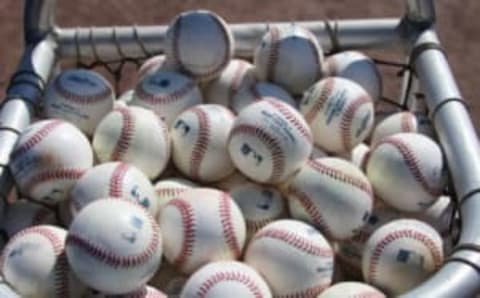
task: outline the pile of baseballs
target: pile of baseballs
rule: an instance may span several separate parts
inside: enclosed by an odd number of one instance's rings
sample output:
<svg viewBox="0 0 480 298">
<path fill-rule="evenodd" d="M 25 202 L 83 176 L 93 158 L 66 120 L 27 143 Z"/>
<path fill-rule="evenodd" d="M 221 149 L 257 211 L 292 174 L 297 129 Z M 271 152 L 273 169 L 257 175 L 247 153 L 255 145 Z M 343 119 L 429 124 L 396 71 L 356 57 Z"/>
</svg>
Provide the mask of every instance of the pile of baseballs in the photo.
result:
<svg viewBox="0 0 480 298">
<path fill-rule="evenodd" d="M 416 113 L 402 111 L 386 113 L 377 109 L 382 93 L 382 78 L 373 60 L 360 52 L 348 51 L 325 57 L 317 37 L 310 31 L 296 24 L 269 27 L 250 61 L 233 58 L 235 46 L 231 31 L 222 18 L 210 11 L 190 11 L 179 15 L 170 23 L 165 40 L 165 55 L 151 57 L 139 70 L 136 85 L 117 96 L 108 81 L 93 70 L 66 69 L 51 79 L 45 92 L 43 114 L 23 132 L 11 155 L 10 166 L 21 199 L 2 206 L 1 228 L 5 241 L 0 259 L 1 285 L 12 298 L 16 292 L 23 297 L 331 297 L 380 297 L 399 295 L 418 285 L 438 269 L 451 248 L 455 210 L 446 190 L 445 167 L 441 147 L 430 137 L 422 133 Z M 383 121 L 374 119 L 382 113 Z"/>
</svg>

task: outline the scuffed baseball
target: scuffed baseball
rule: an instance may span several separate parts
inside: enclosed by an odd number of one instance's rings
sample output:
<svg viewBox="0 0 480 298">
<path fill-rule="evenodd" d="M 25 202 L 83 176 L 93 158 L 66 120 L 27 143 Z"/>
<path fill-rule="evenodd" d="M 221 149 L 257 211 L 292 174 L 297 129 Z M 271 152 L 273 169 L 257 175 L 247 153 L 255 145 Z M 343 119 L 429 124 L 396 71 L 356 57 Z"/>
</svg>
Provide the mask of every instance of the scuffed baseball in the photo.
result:
<svg viewBox="0 0 480 298">
<path fill-rule="evenodd" d="M 179 71 L 199 81 L 207 81 L 219 76 L 222 71 L 228 64 L 233 56 L 234 42 L 231 32 L 224 20 L 215 13 L 205 10 L 197 10 L 180 13 L 170 24 L 166 33 L 166 38 L 164 46 L 166 57 L 166 65 L 175 67 Z"/>
<path fill-rule="evenodd" d="M 214 104 L 206 104 L 193 107 L 183 112 L 175 119 L 170 130 L 170 134 L 172 139 L 172 158 L 175 165 L 185 176 L 198 181 L 207 182 L 212 182 L 221 180 L 234 172 L 235 167 L 229 155 L 227 147 L 228 138 L 232 129 L 235 118 L 233 114 L 226 108 L 220 105 Z"/>
<path fill-rule="evenodd" d="M 93 153 L 89 141 L 78 128 L 63 120 L 54 119 L 40 121 L 28 126 L 21 135 L 11 155 L 10 169 L 20 192 L 27 197 L 50 204 L 54 204 L 66 199 L 70 190 L 83 173 L 93 165 Z"/>
<path fill-rule="evenodd" d="M 62 72 L 52 80 L 46 89 L 44 97 L 44 112 L 46 117 L 51 118 L 61 118 L 73 124 L 83 132 L 88 135 L 92 135 L 96 127 L 103 117 L 113 109 L 114 99 L 114 93 L 111 84 L 103 77 L 99 74 L 91 70 L 81 69 L 70 69 Z"/>
<path fill-rule="evenodd" d="M 278 220 L 269 224 L 257 232 L 247 248 L 245 256 L 245 262 L 261 274 L 269 285 L 274 297 L 315 297 L 331 284 L 334 264 L 334 258 L 332 248 L 320 232 L 311 226 L 302 222 L 294 220 Z"/>
<path fill-rule="evenodd" d="M 419 134 L 411 133 L 400 133 L 385 138 L 381 141 L 371 150 L 367 164 L 367 175 L 373 186 L 375 193 L 384 201 L 388 204 L 402 211 L 417 212 L 424 210 L 434 203 L 435 200 L 441 195 L 446 183 L 444 172 L 443 157 L 440 147 L 428 137 Z"/>
<path fill-rule="evenodd" d="M 370 142 L 372 146 L 379 142 L 384 138 L 388 136 L 393 135 L 397 133 L 405 133 L 409 132 L 412 133 L 417 133 L 417 119 L 415 115 L 411 112 L 406 111 L 404 112 L 396 113 L 389 116 L 375 126 L 372 135 Z"/>
<path fill-rule="evenodd" d="M 266 98 L 260 101 L 250 105 L 242 110 L 236 119 L 231 133 L 228 147 L 231 158 L 238 170 L 251 179 L 257 182 L 275 184 L 283 182 L 297 170 L 298 170 L 309 157 L 312 149 L 312 135 L 310 129 L 300 114 L 290 106 L 277 100 Z"/>
<path fill-rule="evenodd" d="M 368 137 L 373 126 L 374 116 L 374 109 L 373 100 L 363 88 L 356 83 L 347 79 L 330 77 L 320 81 L 308 89 L 303 98 L 300 104 L 300 110 L 306 121 L 311 126 L 315 144 L 326 151 L 332 153 L 340 153 L 349 151 Z"/>
<path fill-rule="evenodd" d="M 169 160 L 171 151 L 170 138 L 167 127 L 163 121 L 155 114 L 151 111 L 140 107 L 122 107 L 115 110 L 110 113 L 101 121 L 96 130 L 94 135 L 92 144 L 97 157 L 102 163 L 109 161 L 121 161 L 132 164 L 143 172 L 147 177 L 152 179 L 160 175 L 166 167 Z"/>
<path fill-rule="evenodd" d="M 431 227 L 427 224 L 420 221 L 409 219 L 396 220 L 384 225 L 374 232 L 366 243 L 362 260 L 362 268 L 364 279 L 369 283 L 383 290 L 390 296 L 397 296 L 413 288 L 425 280 L 443 264 L 443 256 L 442 240 L 439 234 Z"/>
<path fill-rule="evenodd" d="M 382 77 L 375 63 L 371 58 L 360 52 L 356 51 L 344 51 L 325 58 L 325 76 L 333 76 L 345 78 L 354 81 L 364 88 L 374 100 L 379 100 L 382 95 Z"/>
<path fill-rule="evenodd" d="M 124 294 L 135 290 L 144 285 L 154 274 L 161 262 L 162 250 L 162 237 L 158 226 L 153 217 L 149 215 L 143 207 L 131 201 L 117 198 L 105 198 L 93 202 L 83 208 L 77 215 L 70 226 L 66 240 L 66 252 L 70 266 L 80 280 L 90 287 L 108 294 Z"/>
<path fill-rule="evenodd" d="M 386 298 L 386 295 L 379 290 L 371 286 L 364 283 L 358 282 L 342 282 L 334 285 L 322 292 L 317 298 L 336 298 L 340 297 L 345 298 L 356 298 L 360 297 L 377 298 Z"/>
<path fill-rule="evenodd" d="M 160 180 L 154 185 L 154 189 L 156 193 L 157 197 L 158 204 L 159 210 L 170 201 L 185 191 L 198 186 L 198 185 L 191 181 L 183 178 L 169 178 Z"/>
<path fill-rule="evenodd" d="M 6 281 L 23 297 L 49 298 L 56 297 L 81 297 L 86 290 L 84 285 L 80 283 L 69 267 L 65 253 L 65 238 L 67 233 L 65 230 L 58 227 L 47 225 L 38 225 L 22 230 L 10 239 L 2 253 L 0 264 L 2 274 Z"/>
<path fill-rule="evenodd" d="M 293 218 L 306 221 L 314 225 L 328 238 L 340 240 L 353 237 L 366 223 L 373 208 L 373 194 L 371 186 L 366 176 L 354 165 L 347 161 L 337 158 L 321 158 L 308 161 L 294 177 L 288 182 L 284 192 L 288 201 L 290 212 Z"/>
<path fill-rule="evenodd" d="M 164 238 L 164 254 L 167 260 L 178 268 L 182 273 L 191 273 L 209 262 L 224 260 L 233 260 L 239 258 L 242 254 L 246 233 L 245 221 L 239 208 L 233 200 L 227 193 L 213 189 L 203 188 L 197 188 L 183 192 L 176 198 L 167 203 L 160 212 L 159 220 Z"/>
<path fill-rule="evenodd" d="M 247 265 L 243 263 L 232 261 L 220 261 L 206 265 L 194 273 L 188 280 L 184 287 L 180 296 L 182 298 L 211 298 L 230 297 L 233 295 L 237 297 L 248 298 L 268 298 L 272 297 L 269 287 L 262 277 L 253 269 Z"/>
<path fill-rule="evenodd" d="M 87 205 L 96 200 L 107 197 L 129 199 L 143 206 L 151 215 L 155 216 L 159 210 L 159 206 L 155 191 L 149 179 L 138 169 L 132 165 L 121 162 L 108 162 L 94 167 L 88 170 L 77 182 L 73 188 L 70 195 L 71 211 L 74 216 Z"/>
<path fill-rule="evenodd" d="M 133 98 L 129 105 L 136 106 L 140 106 L 152 110 L 170 127 L 177 115 L 188 108 L 201 103 L 202 101 L 202 95 L 196 83 L 191 79 L 186 76 L 176 72 L 168 71 L 159 71 L 152 74 L 146 75 L 142 80 L 138 82 L 134 90 Z"/>
<path fill-rule="evenodd" d="M 265 82 L 259 82 L 250 86 L 246 86 L 238 91 L 234 96 L 231 103 L 231 107 L 234 112 L 238 114 L 242 109 L 255 102 L 257 102 L 267 97 L 274 98 L 281 101 L 286 103 L 296 109 L 298 105 L 296 102 L 288 92 L 279 86 L 271 83 Z"/>
<path fill-rule="evenodd" d="M 321 78 L 321 72 L 323 65 L 323 52 L 315 36 L 307 29 L 297 24 L 294 23 L 286 25 L 270 25 L 266 34 L 263 36 L 261 44 L 257 47 L 254 53 L 254 62 L 258 79 L 264 81 L 270 81 L 283 87 L 293 94 L 302 94 L 308 87 Z"/>
</svg>

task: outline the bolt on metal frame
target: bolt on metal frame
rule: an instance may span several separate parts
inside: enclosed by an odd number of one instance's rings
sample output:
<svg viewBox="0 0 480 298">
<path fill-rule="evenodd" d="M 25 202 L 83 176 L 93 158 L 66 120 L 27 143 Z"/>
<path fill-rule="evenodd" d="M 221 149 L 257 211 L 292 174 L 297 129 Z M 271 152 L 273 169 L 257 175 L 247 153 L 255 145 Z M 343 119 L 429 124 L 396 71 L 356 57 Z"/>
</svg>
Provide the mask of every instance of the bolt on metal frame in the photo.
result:
<svg viewBox="0 0 480 298">
<path fill-rule="evenodd" d="M 413 81 L 415 86 L 420 86 L 425 93 L 430 117 L 446 156 L 462 220 L 462 230 L 458 244 L 441 269 L 429 279 L 401 297 L 470 297 L 480 291 L 480 215 L 480 159 L 478 139 L 468 113 L 466 105 L 457 86 L 435 30 L 435 9 L 433 0 L 406 0 L 406 12 L 403 18 L 298 22 L 312 31 L 326 51 L 335 50 L 401 47 L 407 54 L 408 62 L 413 70 L 405 73 L 403 96 L 410 97 L 415 88 L 408 88 L 408 81 Z M 16 72 L 12 77 L 0 110 L 0 196 L 5 200 L 14 185 L 8 167 L 11 152 L 20 134 L 32 120 L 35 108 L 40 101 L 42 94 L 56 61 L 63 58 L 92 59 L 107 61 L 126 59 L 142 59 L 162 52 L 167 26 L 142 26 L 75 28 L 60 28 L 55 25 L 56 0 L 26 0 L 24 14 L 24 38 L 26 47 Z M 240 57 L 251 57 L 254 49 L 268 28 L 267 23 L 230 24 L 236 43 L 235 54 Z"/>
</svg>

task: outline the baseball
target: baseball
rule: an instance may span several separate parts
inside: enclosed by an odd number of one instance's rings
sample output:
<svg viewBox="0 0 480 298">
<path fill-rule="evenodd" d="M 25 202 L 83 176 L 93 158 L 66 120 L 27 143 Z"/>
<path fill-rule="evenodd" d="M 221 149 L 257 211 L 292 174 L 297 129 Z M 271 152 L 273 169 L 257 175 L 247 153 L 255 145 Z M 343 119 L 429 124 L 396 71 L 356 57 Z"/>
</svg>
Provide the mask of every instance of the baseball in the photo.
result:
<svg viewBox="0 0 480 298">
<path fill-rule="evenodd" d="M 314 139 L 316 145 L 328 152 L 335 153 L 347 152 L 367 138 L 373 126 L 374 112 L 373 100 L 362 87 L 350 80 L 339 78 L 327 78 L 320 81 L 307 90 L 300 104 L 300 110 L 306 121 L 311 127 Z"/>
<path fill-rule="evenodd" d="M 114 103 L 114 105 L 120 104 L 121 105 L 124 107 L 131 104 L 132 101 L 134 97 L 135 91 L 134 89 L 130 89 L 128 90 L 127 90 L 120 95 Z"/>
<path fill-rule="evenodd" d="M 274 184 L 283 182 L 297 170 L 298 170 L 309 157 L 312 149 L 312 135 L 310 129 L 300 114 L 290 106 L 274 99 L 266 98 L 243 109 L 236 119 L 231 133 L 228 147 L 231 158 L 238 170 L 251 179 L 257 182 Z"/>
<path fill-rule="evenodd" d="M 49 298 L 56 297 L 82 297 L 86 289 L 76 278 L 71 272 L 65 255 L 64 244 L 67 232 L 60 228 L 54 226 L 44 225 L 38 225 L 22 230 L 10 239 L 2 253 L 0 264 L 2 274 L 6 281 L 23 297 Z"/>
<path fill-rule="evenodd" d="M 342 77 L 354 81 L 364 88 L 374 100 L 379 100 L 382 95 L 382 77 L 374 61 L 369 57 L 364 54 L 357 51 L 345 51 L 330 56 L 325 59 L 325 75 L 327 76 Z"/>
<path fill-rule="evenodd" d="M 9 204 L 4 215 L 1 220 L 0 230 L 4 232 L 8 238 L 10 238 L 20 231 L 32 226 L 41 225 L 55 225 L 57 221 L 53 210 L 41 205 L 26 200 L 20 199 L 11 204 Z"/>
<path fill-rule="evenodd" d="M 242 109 L 251 104 L 259 101 L 267 97 L 271 97 L 286 103 L 296 109 L 297 109 L 297 105 L 296 101 L 292 98 L 290 94 L 282 88 L 274 84 L 266 82 L 258 82 L 258 83 L 249 85 L 244 87 L 237 92 L 234 96 L 232 100 L 231 105 L 233 111 L 238 114 Z"/>
<path fill-rule="evenodd" d="M 439 234 L 431 227 L 427 224 L 416 220 L 406 219 L 396 220 L 384 225 L 374 232 L 366 243 L 362 260 L 362 269 L 365 281 L 383 290 L 390 296 L 397 296 L 413 288 L 429 277 L 429 276 L 443 264 L 443 257 L 442 240 Z"/>
<path fill-rule="evenodd" d="M 220 76 L 210 81 L 204 89 L 205 100 L 209 103 L 222 105 L 231 109 L 234 96 L 241 88 L 247 88 L 255 83 L 256 80 L 253 65 L 247 61 L 238 59 L 233 59 L 221 73 Z"/>
<path fill-rule="evenodd" d="M 7 298 L 21 298 L 21 297 L 11 286 L 6 283 L 5 282 L 1 276 L 0 279 L 0 297 Z"/>
<path fill-rule="evenodd" d="M 164 254 L 167 260 L 178 268 L 181 272 L 189 274 L 206 264 L 210 262 L 224 260 L 233 260 L 239 258 L 242 254 L 246 233 L 245 221 L 239 208 L 228 194 L 214 189 L 202 188 L 197 188 L 183 192 L 176 198 L 167 203 L 160 212 L 159 221 L 164 237 Z"/>
<path fill-rule="evenodd" d="M 159 71 L 145 76 L 136 86 L 130 106 L 140 106 L 152 110 L 170 127 L 177 115 L 186 109 L 202 102 L 202 95 L 196 83 L 191 79 L 179 73 L 168 71 Z"/>
<path fill-rule="evenodd" d="M 250 180 L 238 171 L 235 171 L 235 172 L 224 179 L 214 184 L 214 187 L 227 192 L 230 192 L 233 188 L 250 182 Z"/>
<path fill-rule="evenodd" d="M 166 167 L 170 157 L 170 137 L 165 123 L 158 118 L 158 116 L 151 111 L 140 107 L 122 107 L 116 109 L 110 113 L 101 121 L 96 130 L 94 135 L 92 144 L 97 157 L 101 162 L 114 161 L 121 161 L 132 164 L 142 171 L 148 178 L 152 179 L 161 174 Z"/>
<path fill-rule="evenodd" d="M 193 188 L 198 187 L 198 185 L 186 179 L 182 178 L 170 178 L 166 179 L 160 180 L 154 185 L 154 189 L 156 193 L 159 207 L 160 210 L 163 206 L 176 197 L 185 191 Z"/>
<path fill-rule="evenodd" d="M 154 188 L 149 179 L 139 170 L 132 165 L 120 162 L 108 162 L 110 163 L 101 164 L 86 171 L 84 175 L 79 179 L 73 188 L 70 195 L 71 211 L 74 216 L 89 203 L 98 199 L 106 197 L 121 198 L 132 200 L 145 208 L 152 216 L 156 215 L 159 209 L 158 202 Z"/>
<path fill-rule="evenodd" d="M 138 70 L 137 73 L 137 82 L 141 81 L 146 75 L 150 75 L 155 73 L 160 70 L 164 69 L 165 59 L 166 61 L 166 56 L 164 55 L 155 55 L 145 60 Z"/>
<path fill-rule="evenodd" d="M 52 80 L 46 89 L 44 97 L 44 112 L 46 117 L 51 118 L 60 118 L 68 121 L 77 127 L 87 135 L 92 135 L 96 127 L 103 117 L 113 109 L 114 95 L 112 87 L 108 81 L 99 74 L 91 70 L 79 69 L 70 69 L 62 72 Z"/>
<path fill-rule="evenodd" d="M 434 202 L 441 194 L 446 183 L 442 153 L 440 147 L 428 137 L 419 134 L 411 133 L 400 133 L 385 138 L 381 141 L 372 149 L 367 162 L 367 175 L 373 186 L 375 193 L 384 201 L 388 204 L 402 211 L 416 212 L 424 210 L 434 203 Z"/>
<path fill-rule="evenodd" d="M 330 156 L 324 150 L 316 146 L 314 146 L 313 145 L 311 154 L 309 158 L 309 159 L 313 160 L 314 159 L 326 157 Z"/>
<path fill-rule="evenodd" d="M 124 294 L 135 290 L 145 284 L 154 274 L 161 262 L 162 250 L 162 239 L 159 228 L 153 217 L 148 214 L 143 207 L 131 201 L 115 198 L 107 198 L 95 201 L 84 207 L 76 216 L 70 226 L 66 240 L 66 252 L 70 266 L 80 280 L 90 287 L 109 294 Z"/>
<path fill-rule="evenodd" d="M 370 151 L 370 147 L 364 143 L 360 143 L 352 149 L 350 159 L 351 162 L 365 172 L 366 162 L 367 162 Z"/>
<path fill-rule="evenodd" d="M 336 298 L 340 297 L 345 298 L 357 298 L 361 297 L 376 298 L 386 298 L 386 295 L 377 289 L 371 286 L 364 283 L 358 282 L 342 282 L 334 285 L 329 288 L 320 294 L 317 298 Z"/>
<path fill-rule="evenodd" d="M 227 149 L 228 138 L 232 128 L 235 117 L 228 109 L 220 105 L 212 104 L 205 104 L 193 107 L 181 113 L 175 120 L 170 131 L 173 149 L 172 156 L 175 166 L 186 176 L 192 179 L 205 182 L 212 182 L 221 180 L 231 174 L 235 169 Z"/>
<path fill-rule="evenodd" d="M 347 161 L 337 158 L 321 158 L 308 161 L 294 177 L 288 182 L 284 192 L 288 200 L 290 212 L 293 218 L 306 221 L 314 225 L 328 238 L 339 240 L 351 238 L 365 225 L 373 208 L 373 194 L 371 186 L 366 176 L 354 165 Z"/>
<path fill-rule="evenodd" d="M 224 20 L 219 16 L 212 12 L 204 10 L 197 10 L 180 13 L 173 21 L 168 28 L 165 42 L 166 64 L 171 65 L 183 73 L 199 81 L 207 81 L 219 76 L 220 74 L 227 66 L 233 56 L 234 42 L 231 32 Z"/>
<path fill-rule="evenodd" d="M 66 199 L 70 190 L 83 173 L 93 165 L 93 154 L 89 141 L 79 129 L 64 120 L 55 119 L 39 121 L 27 127 L 21 135 L 11 155 L 10 169 L 20 192 L 27 197 L 50 204 L 54 204 Z"/>
<path fill-rule="evenodd" d="M 159 290 L 150 286 L 144 286 L 139 289 L 129 293 L 117 296 L 108 296 L 108 298 L 160 298 L 169 298 L 166 294 Z"/>
<path fill-rule="evenodd" d="M 417 120 L 415 115 L 411 112 L 405 111 L 407 112 L 400 112 L 389 116 L 375 126 L 373 130 L 372 135 L 370 142 L 373 146 L 384 138 L 388 136 L 393 135 L 397 133 L 405 133 L 409 132 L 413 133 L 417 132 Z"/>
<path fill-rule="evenodd" d="M 331 247 L 322 234 L 311 226 L 302 222 L 293 220 L 278 220 L 269 224 L 257 232 L 247 248 L 245 256 L 245 262 L 261 274 L 269 285 L 274 297 L 315 297 L 330 285 L 332 279 L 334 263 L 334 255 Z"/>
<path fill-rule="evenodd" d="M 320 79 L 323 65 L 323 52 L 315 36 L 308 30 L 296 24 L 292 24 L 280 26 L 274 25 L 270 25 L 268 31 L 264 36 L 261 43 L 256 49 L 254 55 L 254 62 L 258 79 L 262 81 L 270 81 L 283 87 L 293 94 L 302 94 L 307 88 Z"/>
<path fill-rule="evenodd" d="M 249 182 L 231 188 L 229 192 L 231 196 L 240 208 L 245 219 L 247 230 L 247 238 L 251 238 L 255 233 L 269 223 L 282 217 L 286 217 L 287 211 L 285 200 L 281 193 L 275 188 Z"/>
<path fill-rule="evenodd" d="M 182 298 L 209 298 L 232 297 L 232 296 L 246 298 L 271 298 L 272 295 L 268 286 L 262 277 L 253 269 L 246 264 L 234 261 L 220 261 L 206 265 L 194 273 L 188 280 L 180 296 Z"/>
</svg>

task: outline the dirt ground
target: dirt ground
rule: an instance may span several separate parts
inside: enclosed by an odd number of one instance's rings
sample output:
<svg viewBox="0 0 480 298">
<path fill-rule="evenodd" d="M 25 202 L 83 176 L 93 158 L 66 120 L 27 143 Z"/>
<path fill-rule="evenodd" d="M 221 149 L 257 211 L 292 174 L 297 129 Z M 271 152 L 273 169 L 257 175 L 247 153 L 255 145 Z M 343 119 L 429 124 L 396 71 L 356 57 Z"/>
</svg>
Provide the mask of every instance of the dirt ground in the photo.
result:
<svg viewBox="0 0 480 298">
<path fill-rule="evenodd" d="M 326 19 L 386 17 L 403 15 L 405 1 L 357 0 L 268 0 L 264 1 L 246 0 L 239 1 L 227 0 L 185 0 L 181 1 L 169 0 L 89 0 L 75 1 L 59 0 L 57 6 L 58 23 L 64 26 L 99 26 L 129 24 L 167 24 L 178 12 L 196 8 L 203 8 L 213 10 L 225 18 L 227 22 L 268 21 L 282 21 Z M 480 19 L 477 15 L 480 11 L 480 1 L 468 0 L 457 1 L 447 0 L 437 0 L 438 28 L 454 73 L 463 94 L 471 106 L 474 120 L 480 129 L 480 104 L 477 100 L 477 94 L 480 94 Z M 3 42 L 0 48 L 0 95 L 3 93 L 9 78 L 12 74 L 22 52 L 22 18 L 23 0 L 0 0 L 0 37 Z M 396 96 L 396 90 L 387 90 L 388 96 Z"/>
</svg>

